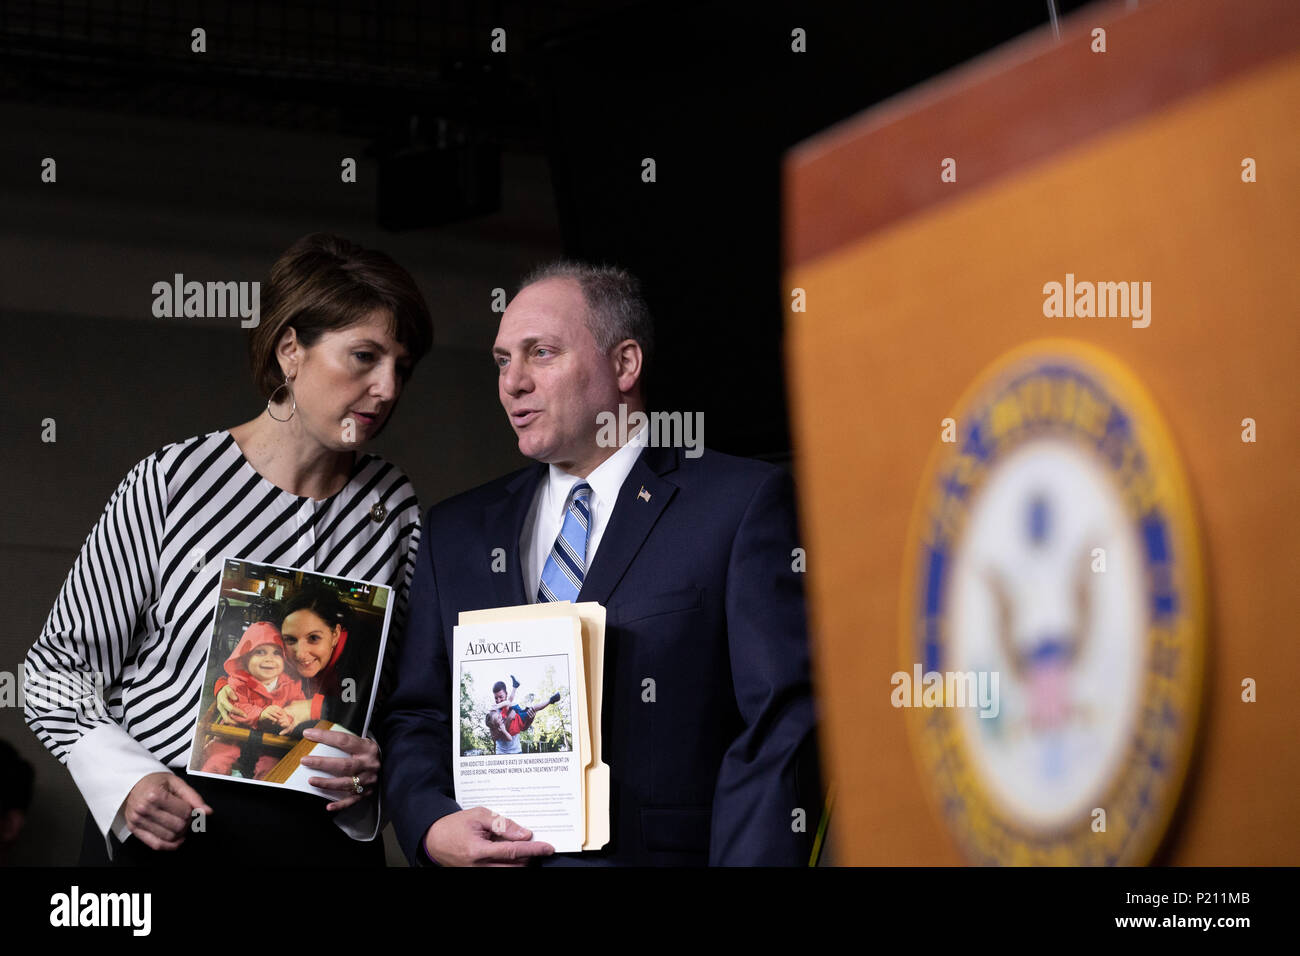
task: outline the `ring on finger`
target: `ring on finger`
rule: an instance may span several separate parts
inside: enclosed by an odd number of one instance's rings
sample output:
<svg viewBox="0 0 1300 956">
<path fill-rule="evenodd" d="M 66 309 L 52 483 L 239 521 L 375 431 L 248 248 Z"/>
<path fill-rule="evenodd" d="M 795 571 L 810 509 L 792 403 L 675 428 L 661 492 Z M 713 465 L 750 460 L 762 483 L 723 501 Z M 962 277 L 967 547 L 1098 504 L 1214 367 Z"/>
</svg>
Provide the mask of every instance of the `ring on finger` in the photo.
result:
<svg viewBox="0 0 1300 956">
<path fill-rule="evenodd" d="M 364 788 L 360 781 L 359 776 L 355 775 L 351 778 L 353 786 L 353 790 L 355 794 L 360 795 L 364 793 Z"/>
</svg>

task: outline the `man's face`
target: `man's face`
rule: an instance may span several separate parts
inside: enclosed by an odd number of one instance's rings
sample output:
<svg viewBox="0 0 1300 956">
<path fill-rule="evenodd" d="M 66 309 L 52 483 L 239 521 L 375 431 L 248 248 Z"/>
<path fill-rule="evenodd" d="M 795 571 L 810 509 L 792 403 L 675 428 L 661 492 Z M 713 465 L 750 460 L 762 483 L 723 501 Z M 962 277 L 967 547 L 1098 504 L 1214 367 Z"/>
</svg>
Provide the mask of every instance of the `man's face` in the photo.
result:
<svg viewBox="0 0 1300 956">
<path fill-rule="evenodd" d="M 551 463 L 571 473 L 585 476 L 613 451 L 596 445 L 598 412 L 616 412 L 621 398 L 613 358 L 602 355 L 585 321 L 587 306 L 578 282 L 567 279 L 549 279 L 524 288 L 511 303 L 502 317 L 493 353 L 499 372 L 499 397 L 516 434 L 521 454 L 538 461 Z"/>
<path fill-rule="evenodd" d="M 494 693 L 494 698 L 496 703 L 503 703 L 507 698 L 507 692 L 503 689 L 497 689 Z"/>
</svg>

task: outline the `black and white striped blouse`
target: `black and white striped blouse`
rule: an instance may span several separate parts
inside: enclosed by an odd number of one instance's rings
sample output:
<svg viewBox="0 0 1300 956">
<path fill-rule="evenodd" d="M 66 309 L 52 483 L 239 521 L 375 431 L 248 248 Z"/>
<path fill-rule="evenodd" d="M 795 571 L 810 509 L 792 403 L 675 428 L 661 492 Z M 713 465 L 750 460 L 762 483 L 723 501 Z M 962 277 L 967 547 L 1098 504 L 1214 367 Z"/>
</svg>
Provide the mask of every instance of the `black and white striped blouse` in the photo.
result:
<svg viewBox="0 0 1300 956">
<path fill-rule="evenodd" d="M 101 831 L 125 839 L 129 831 L 119 810 L 131 789 L 144 775 L 187 765 L 201 692 L 223 556 L 388 584 L 396 590 L 390 636 L 401 635 L 420 532 L 418 503 L 410 482 L 398 468 L 374 455 L 358 454 L 351 478 L 339 492 L 321 501 L 295 496 L 271 484 L 253 469 L 228 431 L 218 431 L 167 446 L 137 464 L 118 487 L 86 540 L 25 663 L 25 716 L 34 733 L 69 769 Z M 350 834 L 365 838 L 367 826 L 340 823 Z"/>
</svg>

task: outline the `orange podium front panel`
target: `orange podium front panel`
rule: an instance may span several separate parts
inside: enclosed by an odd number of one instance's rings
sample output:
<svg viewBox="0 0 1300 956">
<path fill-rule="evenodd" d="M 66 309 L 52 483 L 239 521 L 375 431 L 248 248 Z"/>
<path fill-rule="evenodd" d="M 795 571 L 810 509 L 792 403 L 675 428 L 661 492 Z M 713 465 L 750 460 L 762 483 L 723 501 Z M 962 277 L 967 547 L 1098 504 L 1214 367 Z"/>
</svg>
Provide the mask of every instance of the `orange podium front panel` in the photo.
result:
<svg viewBox="0 0 1300 956">
<path fill-rule="evenodd" d="M 1043 30 L 800 145 L 785 168 L 787 354 L 824 755 L 833 797 L 834 860 L 852 864 L 1299 864 L 1300 666 L 1297 359 L 1300 355 L 1300 6 L 1283 0 L 1164 0 L 1130 11 L 1120 3 L 1083 9 L 1063 25 L 1059 41 Z"/>
</svg>

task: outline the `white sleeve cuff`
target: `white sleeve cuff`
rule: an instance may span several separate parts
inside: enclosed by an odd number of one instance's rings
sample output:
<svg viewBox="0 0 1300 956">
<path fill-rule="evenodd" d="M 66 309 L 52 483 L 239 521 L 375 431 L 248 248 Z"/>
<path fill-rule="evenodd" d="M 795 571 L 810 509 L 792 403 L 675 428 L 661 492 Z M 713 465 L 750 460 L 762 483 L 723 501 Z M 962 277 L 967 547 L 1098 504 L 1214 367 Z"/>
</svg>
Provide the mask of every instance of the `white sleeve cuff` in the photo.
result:
<svg viewBox="0 0 1300 956">
<path fill-rule="evenodd" d="M 138 781 L 148 774 L 172 771 L 117 724 L 108 723 L 100 725 L 80 738 L 68 751 L 66 765 L 101 833 L 107 836 L 110 831 L 123 843 L 131 834 L 123 813 L 126 798 Z M 352 839 L 369 842 L 375 839 L 380 829 L 380 796 L 377 789 L 374 795 L 336 813 L 336 824 Z"/>
<path fill-rule="evenodd" d="M 365 798 L 353 805 L 335 813 L 335 824 L 352 839 L 365 842 L 374 840 L 383 826 L 381 788 L 376 786 L 373 795 Z M 366 734 L 366 739 L 374 740 L 373 736 Z M 382 764 L 382 748 L 379 756 Z"/>
<path fill-rule="evenodd" d="M 365 842 L 373 841 L 379 833 L 381 819 L 380 808 L 381 797 L 377 789 L 373 795 L 362 799 L 357 803 L 335 813 L 335 824 L 352 839 Z"/>
<path fill-rule="evenodd" d="M 171 771 L 116 723 L 104 723 L 81 737 L 68 751 L 66 765 L 100 831 L 107 836 L 110 829 L 122 842 L 131 834 L 123 813 L 124 801 L 137 782 L 148 774 Z"/>
</svg>

